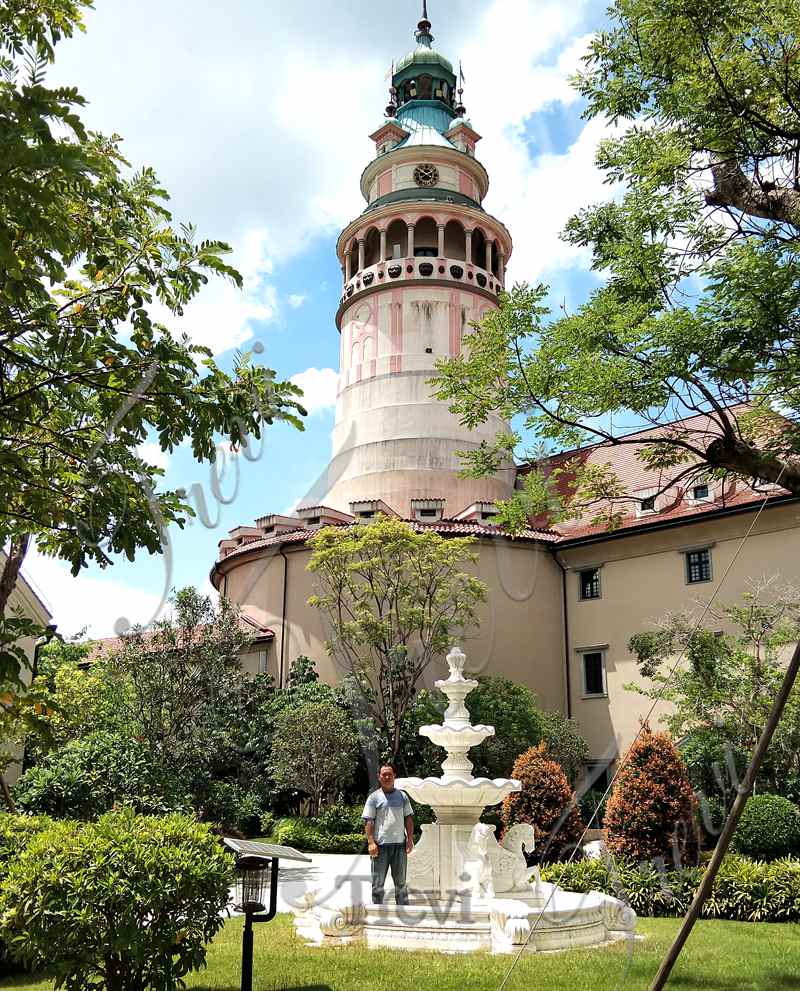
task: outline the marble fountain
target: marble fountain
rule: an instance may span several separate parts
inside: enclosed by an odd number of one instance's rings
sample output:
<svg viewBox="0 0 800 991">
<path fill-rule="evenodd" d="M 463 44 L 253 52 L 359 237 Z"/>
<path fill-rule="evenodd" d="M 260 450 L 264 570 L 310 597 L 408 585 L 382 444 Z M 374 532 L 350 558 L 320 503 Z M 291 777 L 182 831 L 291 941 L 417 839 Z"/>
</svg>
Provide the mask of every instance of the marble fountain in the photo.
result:
<svg viewBox="0 0 800 991">
<path fill-rule="evenodd" d="M 465 698 L 479 683 L 464 676 L 466 656 L 457 648 L 447 658 L 450 676 L 435 683 L 450 701 L 441 725 L 421 727 L 419 733 L 447 751 L 440 777 L 398 779 L 396 783 L 416 803 L 432 807 L 436 822 L 422 826 L 422 836 L 408 860 L 409 905 L 384 904 L 376 907 L 356 896 L 358 884 L 331 892 L 310 891 L 294 916 L 297 933 L 314 945 L 343 945 L 361 940 L 371 947 L 388 947 L 404 950 L 438 950 L 457 954 L 485 950 L 499 953 L 548 951 L 599 944 L 633 935 L 637 918 L 627 904 L 597 891 L 579 895 L 542 881 L 537 870 L 527 867 L 525 852 L 533 852 L 533 827 L 519 824 L 508 830 L 498 844 L 493 826 L 479 822 L 484 810 L 500 804 L 506 796 L 522 789 L 514 779 L 474 778 L 468 751 L 495 733 L 493 726 L 472 725 Z"/>
</svg>

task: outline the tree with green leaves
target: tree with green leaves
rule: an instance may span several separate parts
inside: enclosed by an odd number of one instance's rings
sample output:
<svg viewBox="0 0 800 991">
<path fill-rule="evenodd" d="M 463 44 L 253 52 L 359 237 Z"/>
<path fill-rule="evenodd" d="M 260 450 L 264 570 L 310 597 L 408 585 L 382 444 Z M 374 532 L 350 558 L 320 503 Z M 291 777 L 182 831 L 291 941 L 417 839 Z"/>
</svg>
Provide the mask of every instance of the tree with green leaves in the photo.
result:
<svg viewBox="0 0 800 991">
<path fill-rule="evenodd" d="M 714 607 L 708 618 L 709 629 L 695 630 L 696 618 L 686 613 L 666 616 L 656 629 L 639 633 L 629 641 L 645 683 L 625 686 L 652 699 L 662 699 L 671 706 L 662 720 L 674 739 L 685 741 L 695 788 L 712 788 L 712 794 L 729 804 L 735 794 L 739 776 L 756 746 L 785 674 L 785 651 L 800 639 L 800 589 L 780 585 L 773 580 L 754 584 L 741 602 Z M 800 691 L 793 689 L 756 785 L 758 789 L 794 795 L 800 783 Z M 676 667 L 676 660 L 684 655 L 686 662 Z M 721 626 L 732 632 L 719 633 Z"/>
<path fill-rule="evenodd" d="M 641 464 L 659 473 L 661 492 L 703 478 L 733 475 L 758 484 L 776 483 L 800 495 L 800 369 L 797 346 L 800 294 L 800 9 L 795 3 L 766 4 L 758 0 L 615 0 L 609 11 L 610 27 L 594 37 L 576 86 L 587 101 L 586 117 L 606 117 L 622 127 L 600 146 L 596 163 L 624 192 L 619 199 L 587 209 L 570 221 L 564 236 L 571 244 L 588 249 L 604 282 L 582 306 L 553 320 L 544 304 L 547 288 L 518 285 L 466 340 L 464 354 L 440 363 L 435 389 L 468 426 L 477 426 L 497 410 L 509 421 L 520 414 L 532 449 L 570 449 L 597 442 L 613 446 L 634 445 Z M 528 517 L 545 511 L 553 518 L 594 509 L 613 526 L 634 498 L 613 471 L 586 462 L 580 449 L 552 474 L 535 470 L 526 477 L 524 489 L 502 508 L 501 519 L 513 529 L 525 526 Z M 512 432 L 466 455 L 466 471 L 478 476 L 495 471 L 517 447 L 521 436 Z"/>
<path fill-rule="evenodd" d="M 277 785 L 285 791 L 300 791 L 309 797 L 311 817 L 315 816 L 326 802 L 338 800 L 342 790 L 350 783 L 358 763 L 358 737 L 352 720 L 346 712 L 332 701 L 318 701 L 286 709 L 278 718 L 269 760 L 270 772 Z"/>
<path fill-rule="evenodd" d="M 422 675 L 434 658 L 444 656 L 455 641 L 477 624 L 476 606 L 486 598 L 486 584 L 460 569 L 477 561 L 472 538 L 446 539 L 428 528 L 418 529 L 399 519 L 380 517 L 371 524 L 323 528 L 308 541 L 312 554 L 308 567 L 316 577 L 317 592 L 308 602 L 323 612 L 329 623 L 328 651 L 351 675 L 365 712 L 373 721 L 383 741 L 388 759 L 398 759 L 405 717 L 415 697 Z"/>
<path fill-rule="evenodd" d="M 170 602 L 172 614 L 155 621 L 150 629 L 136 627 L 109 650 L 107 662 L 109 670 L 125 689 L 119 693 L 118 704 L 126 722 L 147 745 L 155 761 L 165 766 L 185 768 L 188 774 L 197 757 L 197 751 L 206 749 L 216 699 L 223 693 L 225 684 L 241 677 L 240 653 L 252 640 L 252 633 L 242 621 L 238 609 L 223 596 L 217 604 L 192 587 L 176 592 Z"/>
<path fill-rule="evenodd" d="M 31 543 L 69 562 L 75 575 L 91 561 L 107 567 L 118 553 L 132 559 L 138 549 L 161 553 L 169 524 L 183 526 L 193 511 L 184 492 L 162 486 L 163 471 L 141 455 L 141 444 L 152 437 L 165 452 L 188 440 L 196 459 L 214 461 L 217 434 L 240 446 L 277 420 L 303 427 L 297 387 L 276 380 L 275 372 L 255 363 L 253 353 L 240 354 L 230 375 L 215 362 L 211 351 L 171 332 L 158 316 L 179 317 L 213 275 L 241 285 L 241 276 L 223 259 L 229 248 L 221 241 L 199 239 L 191 226 L 175 227 L 165 205 L 168 196 L 150 167 L 133 172 L 120 153 L 120 139 L 87 131 L 79 116 L 85 101 L 74 87 L 48 88 L 45 76 L 59 42 L 84 29 L 82 17 L 91 0 L 11 0 L 0 7 L 0 410 L 0 546 L 9 548 L 0 570 L 0 618 L 10 632 L 0 643 L 0 676 L 12 682 L 23 661 L 12 645 L 26 632 L 5 609 Z"/>
</svg>

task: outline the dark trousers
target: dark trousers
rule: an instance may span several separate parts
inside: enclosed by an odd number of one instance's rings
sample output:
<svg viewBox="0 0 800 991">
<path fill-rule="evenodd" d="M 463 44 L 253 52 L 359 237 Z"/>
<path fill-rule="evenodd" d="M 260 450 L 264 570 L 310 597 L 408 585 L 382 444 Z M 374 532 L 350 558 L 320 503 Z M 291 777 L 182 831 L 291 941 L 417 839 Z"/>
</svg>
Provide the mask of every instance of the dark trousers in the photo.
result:
<svg viewBox="0 0 800 991">
<path fill-rule="evenodd" d="M 374 904 L 382 904 L 385 892 L 384 888 L 387 874 L 390 869 L 395 889 L 395 899 L 397 904 L 402 905 L 408 904 L 408 892 L 406 883 L 407 867 L 407 856 L 405 843 L 397 844 L 383 844 L 378 847 L 379 851 L 378 856 L 371 861 L 372 883 L 372 898 Z"/>
</svg>

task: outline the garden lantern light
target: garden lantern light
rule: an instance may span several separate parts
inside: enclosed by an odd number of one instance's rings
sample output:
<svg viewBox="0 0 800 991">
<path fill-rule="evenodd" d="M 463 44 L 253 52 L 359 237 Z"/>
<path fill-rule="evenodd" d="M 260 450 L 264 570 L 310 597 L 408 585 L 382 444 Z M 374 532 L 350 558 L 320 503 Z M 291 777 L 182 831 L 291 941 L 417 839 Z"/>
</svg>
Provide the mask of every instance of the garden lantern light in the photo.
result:
<svg viewBox="0 0 800 991">
<path fill-rule="evenodd" d="M 234 908 L 245 915 L 243 935 L 241 991 L 252 991 L 253 955 L 253 924 L 272 921 L 277 912 L 279 865 L 280 859 L 311 863 L 311 859 L 292 848 L 268 844 L 225 838 L 224 843 L 236 856 L 236 891 Z"/>
</svg>

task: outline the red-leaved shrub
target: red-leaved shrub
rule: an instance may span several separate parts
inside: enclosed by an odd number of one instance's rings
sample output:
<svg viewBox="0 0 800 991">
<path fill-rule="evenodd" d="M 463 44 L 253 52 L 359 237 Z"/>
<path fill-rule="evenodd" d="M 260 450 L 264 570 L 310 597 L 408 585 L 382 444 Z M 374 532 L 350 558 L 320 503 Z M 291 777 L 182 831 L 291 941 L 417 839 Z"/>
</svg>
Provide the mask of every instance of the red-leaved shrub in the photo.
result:
<svg viewBox="0 0 800 991">
<path fill-rule="evenodd" d="M 520 754 L 514 764 L 511 776 L 522 783 L 522 791 L 508 796 L 503 803 L 502 819 L 505 829 L 522 822 L 534 825 L 536 845 L 534 862 L 552 862 L 570 854 L 581 837 L 584 828 L 580 812 L 575 803 L 574 793 L 560 765 L 548 757 L 546 745 L 543 743 Z"/>
<path fill-rule="evenodd" d="M 607 835 L 607 845 L 613 854 L 626 857 L 638 862 L 662 858 L 678 867 L 696 863 L 698 850 L 694 810 L 695 800 L 685 765 L 669 734 L 652 732 L 646 723 L 642 732 L 630 751 L 606 807 L 604 822 Z"/>
</svg>

